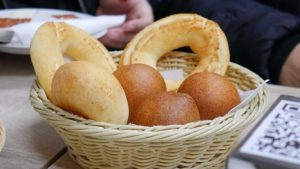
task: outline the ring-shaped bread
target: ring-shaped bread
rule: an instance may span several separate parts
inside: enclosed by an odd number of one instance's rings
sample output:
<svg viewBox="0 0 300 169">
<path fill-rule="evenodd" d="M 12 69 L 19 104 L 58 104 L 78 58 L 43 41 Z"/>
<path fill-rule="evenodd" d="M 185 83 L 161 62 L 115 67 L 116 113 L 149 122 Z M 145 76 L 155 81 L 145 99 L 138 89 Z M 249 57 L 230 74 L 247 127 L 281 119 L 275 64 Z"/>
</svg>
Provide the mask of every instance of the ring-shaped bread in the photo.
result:
<svg viewBox="0 0 300 169">
<path fill-rule="evenodd" d="M 64 64 L 64 56 L 68 56 L 75 60 L 89 61 L 94 63 L 102 67 L 111 72 L 112 72 L 117 68 L 112 58 L 107 50 L 103 45 L 90 35 L 82 30 L 73 26 L 60 22 L 47 22 L 39 27 L 33 38 L 31 42 L 30 51 L 31 60 L 37 77 L 38 81 L 45 91 L 46 94 L 51 101 L 51 86 L 53 77 L 56 71 L 60 66 Z"/>
<path fill-rule="evenodd" d="M 190 74 L 205 71 L 214 72 L 223 75 L 225 74 L 230 60 L 228 44 L 226 37 L 219 25 L 214 22 L 196 14 L 175 14 L 159 20 L 151 24 L 138 33 L 129 43 L 126 47 L 120 61 L 121 65 L 140 63 L 147 64 L 155 68 L 158 60 L 166 53 L 172 50 L 182 47 L 189 46 L 193 52 L 197 54 L 199 58 L 199 63 L 196 67 Z M 173 90 L 177 89 L 183 80 L 166 80 L 165 78 L 168 90 Z"/>
</svg>

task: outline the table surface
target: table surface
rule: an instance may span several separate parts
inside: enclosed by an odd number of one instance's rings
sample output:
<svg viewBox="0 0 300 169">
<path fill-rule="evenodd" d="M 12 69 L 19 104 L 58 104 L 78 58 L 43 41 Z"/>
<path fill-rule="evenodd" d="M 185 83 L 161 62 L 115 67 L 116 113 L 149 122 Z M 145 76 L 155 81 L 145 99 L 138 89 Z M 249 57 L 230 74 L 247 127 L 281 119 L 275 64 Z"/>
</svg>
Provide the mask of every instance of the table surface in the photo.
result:
<svg viewBox="0 0 300 169">
<path fill-rule="evenodd" d="M 38 169 L 42 168 L 59 169 L 81 169 L 68 155 L 66 152 L 65 144 L 52 127 L 48 125 L 32 107 L 29 100 L 29 91 L 35 76 L 29 56 L 23 55 L 12 55 L 0 53 L 0 119 L 3 121 L 6 128 L 6 141 L 3 149 L 0 155 L 0 168 L 8 168 L 12 169 L 16 168 L 21 169 Z M 269 107 L 281 94 L 300 97 L 300 88 L 295 88 L 272 85 L 268 85 L 269 91 L 270 91 L 268 105 Z"/>
</svg>

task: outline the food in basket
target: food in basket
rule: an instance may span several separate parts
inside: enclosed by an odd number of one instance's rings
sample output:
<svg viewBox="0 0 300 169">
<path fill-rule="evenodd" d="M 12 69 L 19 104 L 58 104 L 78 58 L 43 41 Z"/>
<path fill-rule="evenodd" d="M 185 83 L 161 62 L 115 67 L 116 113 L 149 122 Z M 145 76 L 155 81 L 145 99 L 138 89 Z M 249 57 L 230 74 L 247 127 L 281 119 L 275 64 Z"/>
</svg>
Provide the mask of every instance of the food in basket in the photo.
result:
<svg viewBox="0 0 300 169">
<path fill-rule="evenodd" d="M 155 126 L 151 127 L 128 125 L 120 125 L 101 123 L 95 123 L 94 121 L 81 118 L 55 107 L 43 92 L 44 86 L 39 85 L 37 80 L 33 85 L 30 95 L 31 102 L 36 111 L 50 123 L 58 132 L 68 147 L 69 155 L 80 165 L 84 168 L 201 168 L 205 169 L 218 168 L 223 168 L 226 158 L 242 130 L 249 125 L 260 116 L 266 102 L 266 89 L 262 88 L 252 100 L 244 108 L 239 108 L 233 113 L 228 113 L 218 119 L 210 121 L 200 121 L 183 125 L 161 126 Z M 230 77 L 235 85 L 244 90 L 250 90 L 257 87 L 263 81 L 257 75 L 245 68 L 234 63 L 230 63 L 226 76 Z M 160 70 L 165 70 L 177 68 L 182 69 L 188 74 L 199 63 L 193 54 L 183 52 L 180 57 L 172 52 L 160 60 L 158 66 Z M 52 49 L 44 44 L 41 50 L 49 51 L 53 54 L 51 50 L 57 51 L 57 47 Z M 45 61 L 54 57 L 40 51 Z M 164 44 L 158 43 L 150 53 L 155 51 L 156 48 L 163 48 Z M 215 63 L 209 61 L 206 63 L 213 67 L 218 67 Z M 69 38 L 69 43 L 79 43 L 75 39 Z M 114 56 L 116 63 L 118 63 L 119 56 Z M 42 62 L 41 66 L 47 66 L 48 62 Z M 216 81 L 212 81 L 209 85 L 213 85 Z M 166 29 L 167 33 L 173 29 Z M 53 37 L 44 36 L 52 40 Z M 166 44 L 173 40 L 166 40 Z M 200 63 L 207 60 L 200 59 Z M 177 108 L 176 104 L 170 108 Z M 78 96 L 82 95 L 76 91 Z M 82 50 L 82 48 L 76 49 L 73 50 Z M 61 46 L 64 50 L 65 45 Z M 208 55 L 202 55 L 204 58 Z M 85 53 L 82 53 L 85 58 Z"/>
<path fill-rule="evenodd" d="M 82 116 L 88 119 L 116 124 L 127 124 L 128 116 L 129 113 L 127 100 L 123 89 L 118 80 L 114 77 L 112 73 L 105 69 L 93 63 L 84 61 L 73 61 L 60 66 L 54 75 L 52 85 L 52 101 L 58 106 L 68 111 Z"/>
<path fill-rule="evenodd" d="M 111 72 L 117 68 L 111 56 L 106 48 L 94 38 L 86 32 L 80 29 L 70 25 L 60 22 L 48 22 L 39 27 L 34 36 L 31 42 L 30 51 L 31 60 L 37 77 L 38 81 L 45 91 L 46 94 L 51 101 L 51 85 L 53 76 L 59 67 L 64 64 L 63 56 L 68 56 L 76 60 L 83 60 L 90 61 L 96 64 L 100 67 L 104 68 Z"/>
<path fill-rule="evenodd" d="M 139 106 L 136 111 L 131 118 L 131 123 L 139 125 L 149 126 L 162 125 L 185 124 L 191 122 L 199 121 L 200 117 L 198 109 L 196 103 L 192 97 L 187 94 L 175 92 L 171 92 L 162 92 L 151 96 L 144 100 Z"/>
<path fill-rule="evenodd" d="M 176 14 L 161 19 L 151 24 L 138 33 L 127 45 L 120 59 L 120 64 L 124 65 L 136 63 L 144 63 L 156 68 L 157 61 L 166 53 L 170 51 L 181 47 L 188 46 L 200 57 L 199 62 L 191 74 L 198 72 L 207 71 L 214 72 L 223 75 L 226 73 L 229 61 L 229 50 L 227 40 L 225 35 L 217 23 L 195 14 Z M 168 90 L 173 90 L 178 88 L 182 80 L 166 80 Z"/>
<path fill-rule="evenodd" d="M 159 72 L 153 68 L 147 65 L 143 64 L 132 64 L 130 65 L 121 66 L 112 74 L 114 74 L 121 84 L 126 94 L 127 99 L 128 101 L 130 114 L 129 117 L 129 123 L 131 120 L 131 115 L 135 113 L 136 110 L 140 103 L 150 96 L 161 92 L 166 91 L 166 86 L 163 78 Z"/>
<path fill-rule="evenodd" d="M 186 78 L 180 86 L 177 92 L 188 93 L 191 97 L 195 99 L 202 120 L 210 120 L 216 117 L 225 115 L 228 111 L 240 103 L 241 99 L 236 88 L 227 77 L 219 75 L 215 73 L 209 72 L 198 72 Z"/>
</svg>

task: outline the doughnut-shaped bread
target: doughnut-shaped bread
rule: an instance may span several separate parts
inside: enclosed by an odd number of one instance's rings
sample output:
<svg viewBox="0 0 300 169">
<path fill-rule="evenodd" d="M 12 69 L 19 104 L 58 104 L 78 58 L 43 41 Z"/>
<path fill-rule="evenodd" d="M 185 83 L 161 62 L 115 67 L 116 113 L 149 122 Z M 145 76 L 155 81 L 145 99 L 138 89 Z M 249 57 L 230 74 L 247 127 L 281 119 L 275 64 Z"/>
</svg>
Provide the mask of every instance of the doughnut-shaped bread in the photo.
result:
<svg viewBox="0 0 300 169">
<path fill-rule="evenodd" d="M 107 50 L 102 44 L 87 33 L 82 30 L 70 25 L 64 23 L 58 22 L 49 22 L 40 26 L 34 36 L 32 40 L 30 50 L 30 54 L 32 62 L 38 81 L 41 85 L 45 91 L 46 94 L 51 101 L 51 86 L 53 77 L 56 71 L 60 66 L 64 64 L 64 60 L 63 56 L 68 56 L 76 60 L 81 60 L 90 61 L 102 67 L 111 72 L 117 68 L 112 58 Z"/>
<path fill-rule="evenodd" d="M 129 113 L 128 103 L 122 86 L 112 73 L 93 63 L 84 61 L 72 61 L 61 66 L 55 73 L 52 84 L 52 101 L 58 106 L 64 109 L 89 119 L 116 124 L 127 124 Z"/>
<path fill-rule="evenodd" d="M 204 71 L 214 72 L 223 75 L 225 74 L 230 60 L 227 40 L 221 28 L 214 22 L 195 14 L 175 14 L 159 20 L 151 24 L 138 33 L 127 45 L 122 56 L 120 61 L 121 65 L 124 65 L 136 63 L 140 63 L 147 64 L 155 68 L 158 60 L 166 53 L 170 51 L 181 47 L 188 46 L 198 55 L 200 60 L 198 65 L 191 73 L 191 74 Z M 178 81 L 166 80 L 168 90 L 173 90 L 178 88 L 183 79 Z"/>
</svg>

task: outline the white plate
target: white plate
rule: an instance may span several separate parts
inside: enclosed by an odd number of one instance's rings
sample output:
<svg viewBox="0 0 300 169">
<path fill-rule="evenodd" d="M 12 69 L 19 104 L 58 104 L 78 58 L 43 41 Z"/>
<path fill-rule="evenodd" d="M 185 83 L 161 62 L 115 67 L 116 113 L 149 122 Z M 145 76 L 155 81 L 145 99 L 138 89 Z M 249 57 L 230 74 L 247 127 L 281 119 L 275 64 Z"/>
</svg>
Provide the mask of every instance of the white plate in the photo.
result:
<svg viewBox="0 0 300 169">
<path fill-rule="evenodd" d="M 0 18 L 6 18 L 4 17 L 13 18 L 31 18 L 32 23 L 33 22 L 38 21 L 49 21 L 58 20 L 52 15 L 58 15 L 71 14 L 76 16 L 79 18 L 86 18 L 93 17 L 90 15 L 77 12 L 64 10 L 48 9 L 27 8 L 20 8 L 18 9 L 10 9 L 0 10 Z M 17 39 L 13 39 L 10 43 L 4 44 L 0 44 L 0 51 L 7 53 L 16 54 L 29 54 L 29 46 L 25 46 L 18 41 Z"/>
</svg>

